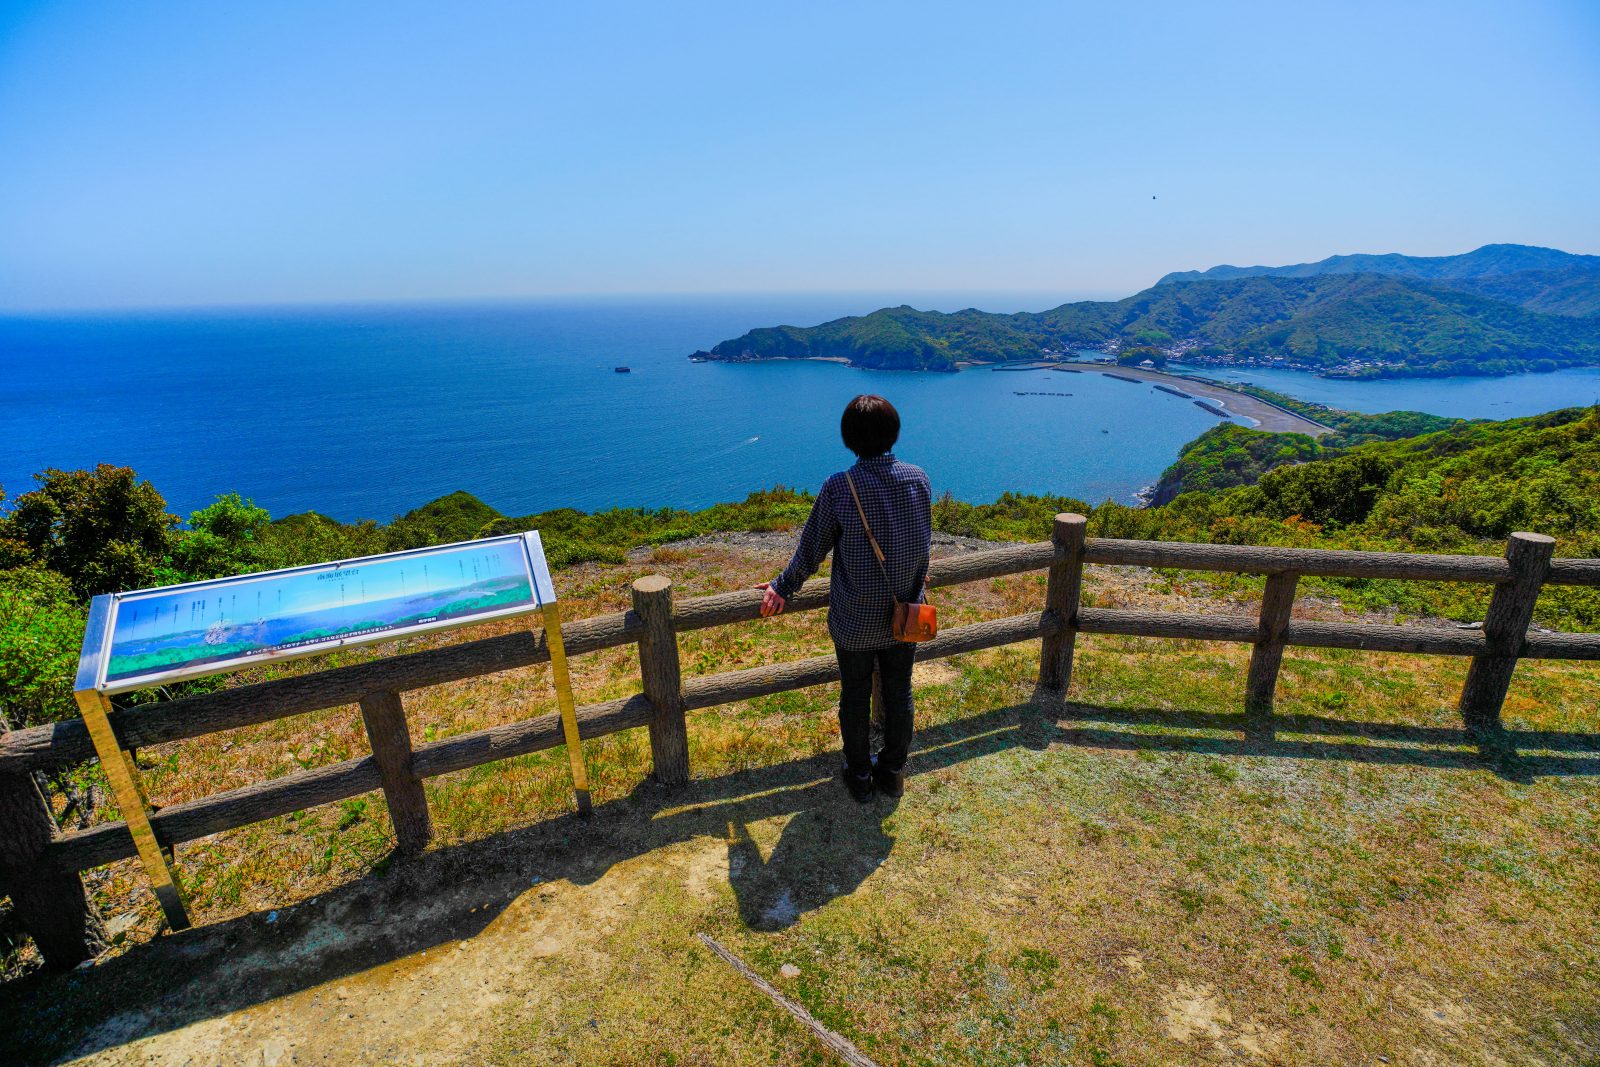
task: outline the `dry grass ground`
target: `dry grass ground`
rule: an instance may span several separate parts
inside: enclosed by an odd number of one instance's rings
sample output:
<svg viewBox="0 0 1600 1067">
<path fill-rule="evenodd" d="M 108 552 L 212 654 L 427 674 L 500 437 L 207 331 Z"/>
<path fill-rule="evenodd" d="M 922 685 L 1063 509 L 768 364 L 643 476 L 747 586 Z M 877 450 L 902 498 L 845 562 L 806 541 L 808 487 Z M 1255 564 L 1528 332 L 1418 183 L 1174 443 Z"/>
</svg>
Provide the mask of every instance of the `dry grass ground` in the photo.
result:
<svg viewBox="0 0 1600 1067">
<path fill-rule="evenodd" d="M 1291 649 L 1270 730 L 1238 714 L 1248 648 L 1093 636 L 1082 639 L 1071 703 L 1053 706 L 1033 694 L 1037 646 L 1019 646 L 919 666 L 919 741 L 906 798 L 857 807 L 831 779 L 837 743 L 831 687 L 785 694 L 691 716 L 693 784 L 673 793 L 651 786 L 643 731 L 589 743 L 597 813 L 586 823 L 571 816 L 564 754 L 556 750 L 429 781 L 438 843 L 420 858 L 394 863 L 381 795 L 313 810 L 179 848 L 200 929 L 151 940 L 154 911 L 126 863 L 96 875 L 102 907 L 135 918 L 114 957 L 85 972 L 11 982 L 0 1004 L 9 1057 L 116 1063 L 825 1063 L 820 1046 L 692 939 L 707 930 L 882 1064 L 1594 1064 L 1600 1044 L 1600 669 L 1568 663 L 1521 666 L 1506 713 L 1514 749 L 1483 754 L 1464 737 L 1453 709 L 1464 662 Z M 165 803 L 361 753 L 365 742 L 357 712 L 349 707 L 145 752 L 154 796 Z M 681 597 L 752 584 L 771 574 L 784 542 L 747 539 L 657 550 L 620 566 L 574 568 L 558 577 L 572 617 L 623 608 L 631 577 L 667 572 Z M 550 705 L 547 672 L 536 668 L 408 695 L 414 733 L 430 739 L 521 717 Z M 821 612 L 682 636 L 685 672 L 726 670 L 826 651 Z M 1149 572 L 1091 571 L 1086 591 L 1095 602 L 1248 612 L 1252 603 Z M 1022 576 L 946 591 L 938 598 L 947 625 L 1038 608 L 1043 577 Z M 581 702 L 633 692 L 637 667 L 631 647 L 574 660 Z M 1311 602 L 1302 610 L 1333 618 L 1338 606 Z"/>
</svg>

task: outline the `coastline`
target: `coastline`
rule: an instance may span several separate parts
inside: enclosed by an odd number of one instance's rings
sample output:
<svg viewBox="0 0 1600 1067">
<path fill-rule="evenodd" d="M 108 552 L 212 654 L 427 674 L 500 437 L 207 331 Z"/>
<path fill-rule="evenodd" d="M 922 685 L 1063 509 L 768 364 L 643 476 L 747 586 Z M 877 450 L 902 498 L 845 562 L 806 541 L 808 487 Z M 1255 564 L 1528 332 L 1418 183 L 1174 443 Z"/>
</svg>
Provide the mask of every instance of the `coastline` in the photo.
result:
<svg viewBox="0 0 1600 1067">
<path fill-rule="evenodd" d="M 1200 407 L 1220 417 L 1243 419 L 1255 428 L 1273 432 L 1294 432 L 1316 437 L 1332 432 L 1331 428 L 1247 393 L 1216 383 L 1179 374 L 1113 365 L 1035 360 L 1010 362 L 961 361 L 954 366 L 957 373 L 984 368 L 997 372 L 1047 370 L 1070 373 L 1095 373 L 1129 382 L 1148 382 L 1168 392 L 1177 391 L 1195 400 Z M 826 362 L 844 366 L 854 366 L 846 357 L 804 356 L 762 357 L 761 362 L 798 361 Z M 748 362 L 744 360 L 704 359 L 700 362 Z"/>
<path fill-rule="evenodd" d="M 1138 368 L 1085 364 L 1069 366 L 1062 364 L 1052 368 L 1058 371 L 1072 373 L 1095 373 L 1127 381 L 1131 379 L 1169 387 L 1210 402 L 1231 416 L 1247 420 L 1256 428 L 1272 432 L 1293 432 L 1318 437 L 1331 432 L 1330 428 L 1246 393 L 1185 376 Z"/>
</svg>

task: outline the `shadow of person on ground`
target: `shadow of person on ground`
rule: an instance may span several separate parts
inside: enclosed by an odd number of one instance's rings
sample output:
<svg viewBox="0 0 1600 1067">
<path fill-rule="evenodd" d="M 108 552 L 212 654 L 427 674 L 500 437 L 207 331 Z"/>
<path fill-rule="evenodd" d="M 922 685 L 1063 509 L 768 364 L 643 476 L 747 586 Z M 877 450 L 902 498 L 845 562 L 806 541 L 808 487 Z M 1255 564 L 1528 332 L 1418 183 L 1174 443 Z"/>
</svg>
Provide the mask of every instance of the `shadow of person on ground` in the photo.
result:
<svg viewBox="0 0 1600 1067">
<path fill-rule="evenodd" d="M 56 974 L 37 972 L 6 985 L 0 997 L 0 1032 L 7 1035 L 4 1055 L 25 1063 L 52 1062 L 65 1055 L 85 1056 L 275 1000 L 477 936 L 531 891 L 562 882 L 581 887 L 595 883 L 617 864 L 693 839 L 727 842 L 729 827 L 848 804 L 839 817 L 862 819 L 853 847 L 888 853 L 881 824 L 888 801 L 858 807 L 836 779 L 836 753 L 707 778 L 671 790 L 643 778 L 628 795 L 597 805 L 589 820 L 569 814 L 393 862 L 313 898 L 157 937 L 85 971 Z M 1003 707 L 921 731 L 913 756 L 915 773 L 925 773 L 1019 746 L 1018 718 L 1035 714 L 1027 704 Z M 773 867 L 773 876 L 793 868 L 788 856 L 821 831 L 800 823 Z"/>
<path fill-rule="evenodd" d="M 856 890 L 885 860 L 894 846 L 894 838 L 884 830 L 884 823 L 892 814 L 899 801 L 881 795 L 868 804 L 858 804 L 840 788 L 816 806 L 799 811 L 785 826 L 775 847 L 764 861 L 744 822 L 731 823 L 728 847 L 729 877 L 743 922 L 751 929 L 775 933 L 791 926 L 804 915 Z"/>
</svg>

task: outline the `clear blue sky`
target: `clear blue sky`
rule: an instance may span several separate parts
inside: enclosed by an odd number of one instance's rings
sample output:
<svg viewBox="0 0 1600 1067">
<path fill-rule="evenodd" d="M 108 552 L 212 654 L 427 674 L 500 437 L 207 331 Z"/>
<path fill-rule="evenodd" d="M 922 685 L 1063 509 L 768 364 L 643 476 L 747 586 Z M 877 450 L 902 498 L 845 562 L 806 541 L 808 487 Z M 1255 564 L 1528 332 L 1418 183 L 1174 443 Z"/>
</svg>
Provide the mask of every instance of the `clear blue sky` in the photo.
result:
<svg viewBox="0 0 1600 1067">
<path fill-rule="evenodd" d="M 0 5 L 0 309 L 608 293 L 947 289 L 1135 291 L 1169 270 L 1233 263 L 1296 262 L 1349 251 L 1448 254 L 1503 240 L 1600 253 L 1600 2 L 1004 4 L 518 3 L 44 3 Z"/>
</svg>

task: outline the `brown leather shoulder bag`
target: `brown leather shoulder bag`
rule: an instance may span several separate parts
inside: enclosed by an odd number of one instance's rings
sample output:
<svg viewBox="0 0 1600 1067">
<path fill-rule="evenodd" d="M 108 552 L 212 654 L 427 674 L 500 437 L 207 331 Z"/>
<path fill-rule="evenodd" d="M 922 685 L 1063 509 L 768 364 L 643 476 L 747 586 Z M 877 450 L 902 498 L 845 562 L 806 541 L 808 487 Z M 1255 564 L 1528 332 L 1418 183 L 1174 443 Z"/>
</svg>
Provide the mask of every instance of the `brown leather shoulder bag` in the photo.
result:
<svg viewBox="0 0 1600 1067">
<path fill-rule="evenodd" d="M 846 471 L 847 483 L 874 555 L 894 600 L 894 607 L 891 630 L 894 639 L 903 642 L 920 642 L 934 638 L 937 634 L 937 616 L 935 607 L 927 603 L 904 603 L 894 596 L 894 589 L 885 565 L 885 556 L 872 532 L 852 479 Z"/>
</svg>

